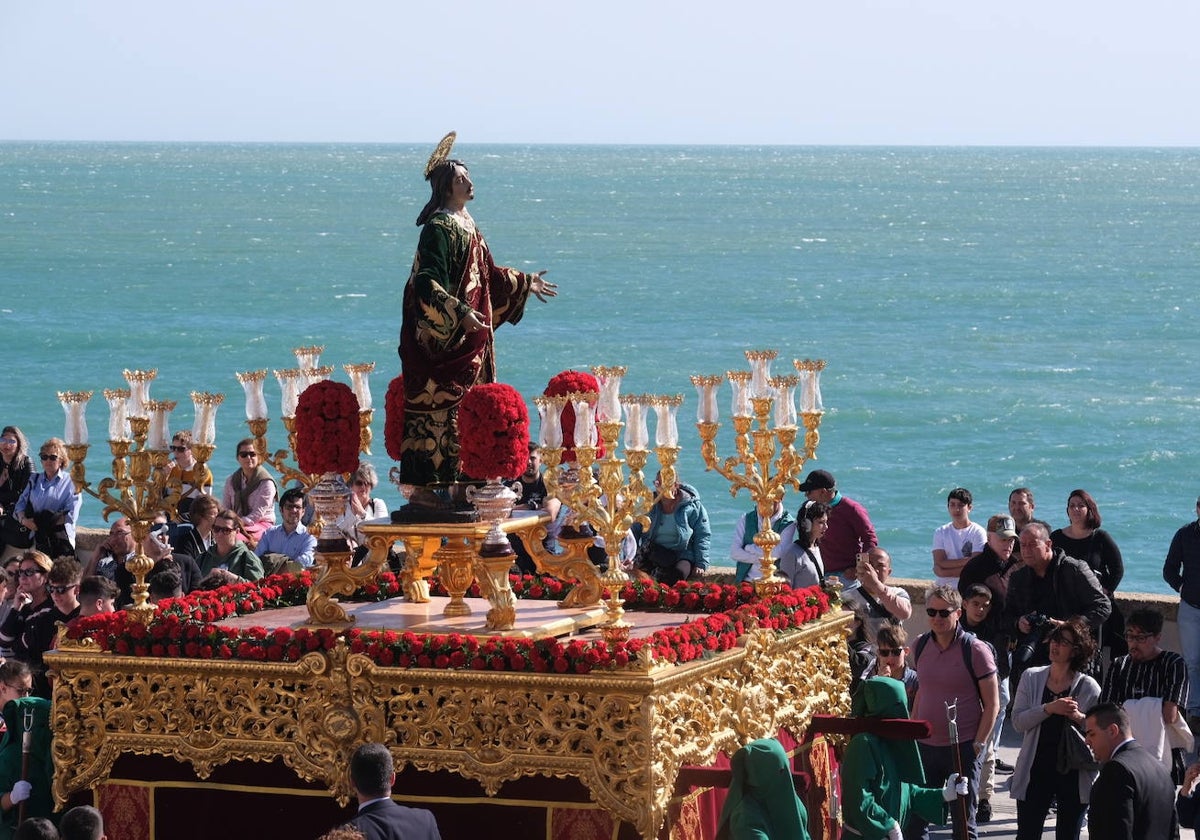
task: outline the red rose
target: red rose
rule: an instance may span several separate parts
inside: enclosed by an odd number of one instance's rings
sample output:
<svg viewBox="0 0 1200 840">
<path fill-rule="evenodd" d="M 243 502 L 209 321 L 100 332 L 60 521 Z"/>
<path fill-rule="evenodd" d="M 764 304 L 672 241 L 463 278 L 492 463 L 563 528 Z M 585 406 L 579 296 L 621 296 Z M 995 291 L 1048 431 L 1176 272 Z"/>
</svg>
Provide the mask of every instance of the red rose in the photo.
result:
<svg viewBox="0 0 1200 840">
<path fill-rule="evenodd" d="M 501 383 L 487 383 L 470 387 L 458 408 L 459 453 L 460 469 L 465 475 L 478 479 L 499 478 L 515 478 L 522 474 L 528 461 L 529 433 L 529 420 L 523 397 L 511 386 Z"/>
<path fill-rule="evenodd" d="M 302 471 L 311 474 L 319 474 L 328 472 L 349 473 L 358 469 L 359 427 L 359 408 L 357 400 L 349 386 L 330 380 L 312 384 L 300 395 L 296 410 L 297 460 Z"/>
</svg>

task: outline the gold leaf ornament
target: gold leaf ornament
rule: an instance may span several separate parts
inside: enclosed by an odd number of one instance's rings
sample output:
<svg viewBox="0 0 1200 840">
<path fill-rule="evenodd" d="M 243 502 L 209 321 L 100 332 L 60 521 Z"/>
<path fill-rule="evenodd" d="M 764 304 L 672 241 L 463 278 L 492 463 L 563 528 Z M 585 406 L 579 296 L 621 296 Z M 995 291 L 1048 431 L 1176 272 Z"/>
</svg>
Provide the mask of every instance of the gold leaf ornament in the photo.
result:
<svg viewBox="0 0 1200 840">
<path fill-rule="evenodd" d="M 430 157 L 425 168 L 424 176 L 427 181 L 434 170 L 448 159 L 457 135 L 455 131 L 450 131 L 441 140 Z"/>
</svg>

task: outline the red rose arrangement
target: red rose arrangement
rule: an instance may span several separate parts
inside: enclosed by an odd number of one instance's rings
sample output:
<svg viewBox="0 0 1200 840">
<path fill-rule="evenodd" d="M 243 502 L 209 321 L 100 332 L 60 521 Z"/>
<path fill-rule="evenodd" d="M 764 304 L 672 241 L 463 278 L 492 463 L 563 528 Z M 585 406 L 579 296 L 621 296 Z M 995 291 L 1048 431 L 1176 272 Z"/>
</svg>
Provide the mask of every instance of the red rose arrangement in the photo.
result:
<svg viewBox="0 0 1200 840">
<path fill-rule="evenodd" d="M 675 610 L 702 615 L 683 624 L 611 646 L 600 640 L 519 639 L 458 634 L 430 634 L 352 628 L 346 631 L 254 627 L 243 629 L 224 628 L 214 623 L 223 618 L 304 603 L 313 578 L 309 572 L 294 575 L 275 575 L 257 582 L 241 583 L 159 602 L 154 620 L 148 627 L 130 619 L 124 611 L 79 619 L 67 629 L 69 639 L 92 638 L 101 649 L 120 655 L 281 662 L 293 662 L 309 652 L 332 650 L 343 637 L 351 649 L 386 667 L 569 673 L 582 674 L 597 670 L 617 670 L 628 666 L 647 646 L 656 659 L 677 664 L 704 658 L 736 647 L 741 636 L 754 625 L 780 633 L 803 626 L 830 611 L 829 596 L 818 587 L 790 590 L 759 599 L 749 583 L 738 586 L 687 582 L 666 586 L 653 582 L 626 583 L 622 591 L 628 610 Z M 509 577 L 517 598 L 561 600 L 573 587 L 556 579 L 514 575 Z M 390 571 L 354 595 L 361 600 L 382 600 L 400 595 L 401 585 Z M 467 594 L 479 598 L 477 582 Z"/>
<path fill-rule="evenodd" d="M 590 402 L 594 409 L 598 401 L 600 386 L 598 379 L 590 373 L 581 371 L 567 370 L 557 374 L 550 379 L 544 391 L 544 396 L 564 396 L 568 394 L 594 392 L 598 397 Z M 561 425 L 564 452 L 561 461 L 568 463 L 575 461 L 574 443 L 575 409 L 571 403 L 566 403 L 561 416 Z M 595 444 L 597 448 L 597 458 L 603 457 L 605 453 L 598 427 Z"/>
<path fill-rule="evenodd" d="M 467 476 L 479 479 L 503 478 L 508 479 L 516 478 L 524 472 L 529 456 L 529 419 L 523 396 L 514 388 L 504 383 L 488 383 L 472 386 L 466 393 L 458 408 L 457 417 L 459 445 L 459 470 Z"/>
<path fill-rule="evenodd" d="M 296 410 L 297 460 L 301 471 L 310 474 L 335 473 L 350 473 L 358 469 L 360 434 L 359 405 L 352 389 L 343 383 L 326 380 L 309 386 L 300 395 Z"/>
<path fill-rule="evenodd" d="M 389 383 L 385 399 L 385 445 L 387 453 L 393 460 L 397 461 L 401 460 L 401 447 L 404 437 L 405 403 L 404 381 L 402 376 L 398 376 Z"/>
</svg>

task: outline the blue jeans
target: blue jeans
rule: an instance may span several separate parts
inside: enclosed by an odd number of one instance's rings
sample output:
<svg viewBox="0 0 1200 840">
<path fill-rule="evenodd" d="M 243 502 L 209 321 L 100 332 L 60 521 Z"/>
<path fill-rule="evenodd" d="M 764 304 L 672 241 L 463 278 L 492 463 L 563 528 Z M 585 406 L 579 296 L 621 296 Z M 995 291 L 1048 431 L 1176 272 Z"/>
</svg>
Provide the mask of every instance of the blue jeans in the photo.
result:
<svg viewBox="0 0 1200 840">
<path fill-rule="evenodd" d="M 996 721 L 985 755 L 980 777 L 980 800 L 990 800 L 994 792 L 995 762 L 1004 722 L 1006 718 L 1006 710 L 1010 695 L 1008 679 L 999 679 L 999 707 Z"/>
<path fill-rule="evenodd" d="M 1180 638 L 1181 653 L 1186 663 L 1190 686 L 1187 712 L 1192 715 L 1200 715 L 1200 611 L 1181 599 L 1178 608 L 1177 621 Z"/>
</svg>

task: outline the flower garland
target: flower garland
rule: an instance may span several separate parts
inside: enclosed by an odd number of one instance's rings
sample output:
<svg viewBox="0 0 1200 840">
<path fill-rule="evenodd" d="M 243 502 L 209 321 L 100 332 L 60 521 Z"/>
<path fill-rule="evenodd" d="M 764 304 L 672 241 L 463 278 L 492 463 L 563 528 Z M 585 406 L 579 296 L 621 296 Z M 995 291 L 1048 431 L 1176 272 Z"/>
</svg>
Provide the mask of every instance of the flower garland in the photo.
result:
<svg viewBox="0 0 1200 840">
<path fill-rule="evenodd" d="M 310 474 L 335 473 L 351 473 L 358 469 L 360 437 L 359 405 L 353 390 L 347 385 L 329 379 L 311 385 L 300 394 L 296 410 L 296 455 L 301 471 Z"/>
<path fill-rule="evenodd" d="M 484 383 L 469 388 L 459 406 L 457 415 L 460 471 L 467 476 L 479 479 L 515 479 L 524 472 L 529 458 L 529 419 L 523 396 L 513 387 L 502 383 Z"/>
<path fill-rule="evenodd" d="M 154 620 L 148 627 L 130 619 L 125 611 L 78 619 L 67 629 L 69 639 L 92 638 L 101 649 L 120 655 L 283 662 L 293 662 L 309 652 L 332 650 L 343 637 L 351 650 L 388 667 L 587 674 L 595 670 L 615 670 L 629 665 L 646 648 L 657 660 L 681 664 L 732 649 L 752 625 L 780 633 L 803 625 L 830 611 L 830 597 L 819 587 L 785 591 L 760 599 L 748 583 L 740 586 L 684 582 L 669 587 L 655 582 L 628 582 L 621 590 L 627 610 L 662 610 L 704 614 L 680 625 L 611 646 L 601 640 L 483 637 L 459 633 L 433 634 L 352 628 L 341 633 L 327 629 L 250 627 L 243 629 L 225 628 L 214 623 L 226 617 L 304 603 L 313 577 L 304 571 L 298 575 L 274 575 L 257 582 L 241 583 L 159 602 Z M 561 600 L 573 587 L 556 579 L 512 575 L 510 579 L 517 598 Z M 381 600 L 398 595 L 402 586 L 390 571 L 355 594 L 360 599 Z M 476 583 L 467 596 L 479 597 Z"/>
<path fill-rule="evenodd" d="M 385 425 L 384 429 L 386 453 L 394 460 L 398 462 L 401 458 L 401 448 L 404 438 L 405 402 L 404 380 L 402 375 L 391 380 L 387 389 L 385 400 Z"/>
<path fill-rule="evenodd" d="M 589 372 L 566 370 L 552 376 L 543 392 L 543 396 L 565 396 L 569 394 L 595 392 L 598 396 L 600 389 L 599 380 Z M 574 441 L 575 413 L 574 406 L 569 402 L 564 406 L 561 416 L 561 427 L 564 451 L 562 457 L 563 463 L 571 463 L 575 461 Z M 606 452 L 597 427 L 596 442 L 597 458 L 602 458 Z M 594 408 L 598 401 L 598 397 L 590 403 Z"/>
</svg>

